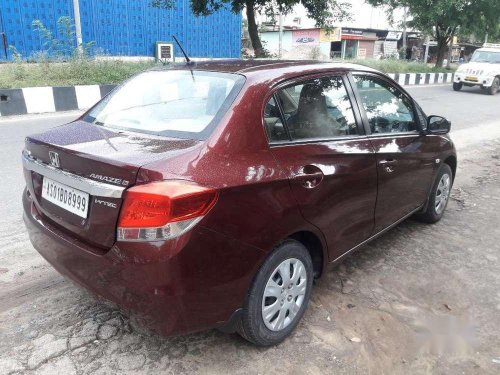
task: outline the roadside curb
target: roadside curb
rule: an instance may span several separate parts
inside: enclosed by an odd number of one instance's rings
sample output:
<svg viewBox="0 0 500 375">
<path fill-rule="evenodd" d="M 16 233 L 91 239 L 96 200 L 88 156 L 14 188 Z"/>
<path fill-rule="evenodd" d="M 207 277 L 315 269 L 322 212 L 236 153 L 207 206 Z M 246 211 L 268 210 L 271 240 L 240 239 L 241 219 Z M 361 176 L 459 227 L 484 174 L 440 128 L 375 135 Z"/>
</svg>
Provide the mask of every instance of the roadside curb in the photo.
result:
<svg viewBox="0 0 500 375">
<path fill-rule="evenodd" d="M 453 82 L 454 73 L 413 73 L 393 74 L 386 74 L 397 82 L 402 86 L 423 85 L 444 84 Z"/>
<path fill-rule="evenodd" d="M 81 86 L 59 87 L 36 87 L 17 89 L 0 89 L 0 116 L 27 115 L 25 114 L 48 113 L 76 110 L 85 110 L 93 105 L 113 89 L 117 85 L 83 85 Z M 390 77 L 403 86 L 444 84 L 453 82 L 454 73 L 403 73 L 401 74 L 386 74 Z"/>
<path fill-rule="evenodd" d="M 36 87 L 17 89 L 0 89 L 0 116 L 24 115 L 29 114 L 58 112 L 76 110 L 88 109 L 113 89 L 117 85 L 82 85 L 80 86 L 58 87 Z"/>
</svg>

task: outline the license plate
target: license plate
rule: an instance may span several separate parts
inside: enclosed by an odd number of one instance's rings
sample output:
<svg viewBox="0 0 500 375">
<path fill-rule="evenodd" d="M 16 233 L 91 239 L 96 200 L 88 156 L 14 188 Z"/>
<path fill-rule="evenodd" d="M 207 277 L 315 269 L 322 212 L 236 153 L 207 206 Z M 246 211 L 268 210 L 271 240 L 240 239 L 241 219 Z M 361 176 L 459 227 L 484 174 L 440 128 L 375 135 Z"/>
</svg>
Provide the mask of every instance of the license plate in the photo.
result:
<svg viewBox="0 0 500 375">
<path fill-rule="evenodd" d="M 467 76 L 466 75 L 465 80 L 474 82 L 478 82 L 478 78 L 473 76 Z"/>
<path fill-rule="evenodd" d="M 44 177 L 43 182 L 42 198 L 66 210 L 83 218 L 87 217 L 89 201 L 89 194 Z"/>
</svg>

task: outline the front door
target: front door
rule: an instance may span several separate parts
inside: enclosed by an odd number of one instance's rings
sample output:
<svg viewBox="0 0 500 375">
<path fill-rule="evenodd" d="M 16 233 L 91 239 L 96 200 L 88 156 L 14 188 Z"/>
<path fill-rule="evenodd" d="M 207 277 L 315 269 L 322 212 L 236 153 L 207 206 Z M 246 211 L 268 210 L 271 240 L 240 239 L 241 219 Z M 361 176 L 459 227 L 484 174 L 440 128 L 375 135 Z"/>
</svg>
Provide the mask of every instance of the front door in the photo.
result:
<svg viewBox="0 0 500 375">
<path fill-rule="evenodd" d="M 377 176 L 375 154 L 369 140 L 363 133 L 359 114 L 354 112 L 349 94 L 348 83 L 342 76 L 327 76 L 295 82 L 284 87 L 276 92 L 266 107 L 265 122 L 272 152 L 289 178 L 293 195 L 299 204 L 304 218 L 319 228 L 326 236 L 331 261 L 366 239 L 372 234 L 374 223 L 374 213 L 377 189 Z"/>
<path fill-rule="evenodd" d="M 436 138 L 419 134 L 420 119 L 411 99 L 400 89 L 384 77 L 373 74 L 354 74 L 353 77 L 366 122 L 369 126 L 369 137 L 376 153 L 378 173 L 378 193 L 375 217 L 375 232 L 382 230 L 410 213 L 422 205 L 426 201 L 432 179 L 435 164 Z"/>
</svg>

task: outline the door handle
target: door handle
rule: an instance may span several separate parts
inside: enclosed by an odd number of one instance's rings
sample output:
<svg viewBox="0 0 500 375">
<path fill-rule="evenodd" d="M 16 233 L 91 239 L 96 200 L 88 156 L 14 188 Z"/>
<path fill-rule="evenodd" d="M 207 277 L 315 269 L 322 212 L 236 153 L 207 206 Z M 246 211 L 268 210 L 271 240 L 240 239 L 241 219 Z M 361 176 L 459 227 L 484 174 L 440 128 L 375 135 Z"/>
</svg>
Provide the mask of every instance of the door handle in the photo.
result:
<svg viewBox="0 0 500 375">
<path fill-rule="evenodd" d="M 379 161 L 379 165 L 381 165 L 387 173 L 392 173 L 394 170 L 398 162 L 396 159 L 390 158 L 388 159 L 387 159 Z"/>
<path fill-rule="evenodd" d="M 317 167 L 313 165 L 309 165 L 304 167 L 303 167 L 301 172 L 293 176 L 293 180 L 294 180 L 301 184 L 304 188 L 311 189 L 316 187 L 323 181 L 324 175 L 322 171 Z"/>
<path fill-rule="evenodd" d="M 379 164 L 382 165 L 395 165 L 399 162 L 395 159 L 390 158 L 392 159 L 387 159 L 379 161 Z"/>
</svg>

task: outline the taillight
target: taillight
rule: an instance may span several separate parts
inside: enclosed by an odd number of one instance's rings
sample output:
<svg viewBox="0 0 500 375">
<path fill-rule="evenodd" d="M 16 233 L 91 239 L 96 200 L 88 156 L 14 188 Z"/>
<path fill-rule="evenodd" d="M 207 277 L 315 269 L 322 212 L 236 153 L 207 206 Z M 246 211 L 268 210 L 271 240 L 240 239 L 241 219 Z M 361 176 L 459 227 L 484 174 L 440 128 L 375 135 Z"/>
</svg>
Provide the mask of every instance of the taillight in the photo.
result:
<svg viewBox="0 0 500 375">
<path fill-rule="evenodd" d="M 171 239 L 179 236 L 188 231 L 206 215 L 216 202 L 218 195 L 216 190 L 204 187 L 185 181 L 161 181 L 132 187 L 126 191 L 118 223 L 117 238 L 122 241 L 149 241 Z"/>
</svg>

